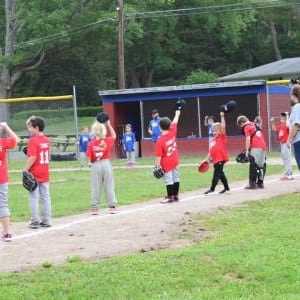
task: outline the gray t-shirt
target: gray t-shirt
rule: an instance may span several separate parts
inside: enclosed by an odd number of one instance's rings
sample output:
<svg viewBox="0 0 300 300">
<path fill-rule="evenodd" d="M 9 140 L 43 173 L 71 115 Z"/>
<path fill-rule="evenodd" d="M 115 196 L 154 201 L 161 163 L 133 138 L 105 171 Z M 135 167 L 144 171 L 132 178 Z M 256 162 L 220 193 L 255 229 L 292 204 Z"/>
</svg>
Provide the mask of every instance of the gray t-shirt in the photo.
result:
<svg viewBox="0 0 300 300">
<path fill-rule="evenodd" d="M 300 127 L 300 103 L 296 103 L 292 109 L 289 119 L 289 130 L 296 124 L 298 124 Z M 300 141 L 300 131 L 298 128 L 298 130 L 292 141 L 292 145 L 293 144 L 297 142 Z"/>
</svg>

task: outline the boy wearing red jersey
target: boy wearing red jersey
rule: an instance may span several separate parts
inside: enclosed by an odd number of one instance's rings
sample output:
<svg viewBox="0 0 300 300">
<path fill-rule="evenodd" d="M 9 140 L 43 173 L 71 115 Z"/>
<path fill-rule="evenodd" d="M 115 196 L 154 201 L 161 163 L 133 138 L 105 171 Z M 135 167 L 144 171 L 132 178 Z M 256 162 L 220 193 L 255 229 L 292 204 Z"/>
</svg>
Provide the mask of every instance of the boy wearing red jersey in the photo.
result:
<svg viewBox="0 0 300 300">
<path fill-rule="evenodd" d="M 164 181 L 166 186 L 167 196 L 159 202 L 164 203 L 170 203 L 174 201 L 178 201 L 179 185 L 179 159 L 178 155 L 176 139 L 177 133 L 177 124 L 181 113 L 180 110 L 175 110 L 175 115 L 172 121 L 166 117 L 161 118 L 159 126 L 160 126 L 161 135 L 158 139 L 155 146 L 155 164 L 161 166 L 164 170 Z"/>
<path fill-rule="evenodd" d="M 285 170 L 284 175 L 279 179 L 282 180 L 289 180 L 294 179 L 293 176 L 292 162 L 291 149 L 287 144 L 287 140 L 289 135 L 288 119 L 288 115 L 290 115 L 286 112 L 284 112 L 280 114 L 280 124 L 276 126 L 274 118 L 270 118 L 272 130 L 276 132 L 280 144 L 281 154 L 284 165 Z"/>
<path fill-rule="evenodd" d="M 214 168 L 213 179 L 209 190 L 208 190 L 203 194 L 208 195 L 214 194 L 215 189 L 220 179 L 224 187 L 225 188 L 218 193 L 223 194 L 230 191 L 227 178 L 224 172 L 224 165 L 228 160 L 228 154 L 226 148 L 226 142 L 227 138 L 225 129 L 226 127 L 224 112 L 220 112 L 220 116 L 221 122 L 212 123 L 213 137 L 209 151 L 204 161 L 199 163 L 201 164 L 205 161 L 208 162 L 212 160 Z"/>
<path fill-rule="evenodd" d="M 251 189 L 264 188 L 264 184 L 263 182 L 266 170 L 266 145 L 263 134 L 261 128 L 257 127 L 255 123 L 250 121 L 246 116 L 239 116 L 237 119 L 237 126 L 242 129 L 244 134 L 246 138 L 245 143 L 246 156 L 249 157 L 249 185 L 246 186 L 245 189 Z"/>
<path fill-rule="evenodd" d="M 50 147 L 50 139 L 43 134 L 45 123 L 43 118 L 35 116 L 32 116 L 27 120 L 26 124 L 31 137 L 28 142 L 27 155 L 27 161 L 24 169 L 31 172 L 35 178 L 38 184 L 37 188 L 33 191 L 29 192 L 29 199 L 31 215 L 31 221 L 29 225 L 30 228 L 35 229 L 42 227 L 51 227 L 51 202 L 49 190 L 49 169 Z M 41 220 L 39 214 L 39 200 L 41 200 Z"/>
<path fill-rule="evenodd" d="M 11 241 L 12 237 L 11 233 L 9 231 L 9 221 L 10 213 L 8 205 L 8 182 L 9 176 L 8 178 L 7 157 L 7 150 L 15 147 L 19 140 L 17 136 L 11 129 L 6 122 L 0 122 L 0 130 L 6 133 L 8 137 L 0 137 L 0 221 L 2 224 L 3 229 L 2 240 L 7 242 Z"/>
</svg>

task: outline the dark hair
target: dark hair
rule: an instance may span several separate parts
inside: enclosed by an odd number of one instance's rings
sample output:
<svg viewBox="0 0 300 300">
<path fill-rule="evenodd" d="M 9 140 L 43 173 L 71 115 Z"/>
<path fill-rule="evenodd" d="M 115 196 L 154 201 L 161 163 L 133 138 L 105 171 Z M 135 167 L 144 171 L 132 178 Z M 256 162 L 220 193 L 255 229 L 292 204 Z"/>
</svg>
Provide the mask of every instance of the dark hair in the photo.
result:
<svg viewBox="0 0 300 300">
<path fill-rule="evenodd" d="M 152 112 L 152 114 L 158 113 L 160 112 L 156 109 L 153 109 Z"/>
<path fill-rule="evenodd" d="M 171 121 L 168 117 L 164 117 L 160 119 L 160 123 L 159 124 L 162 130 L 169 130 L 171 125 Z"/>
<path fill-rule="evenodd" d="M 45 123 L 43 118 L 38 116 L 34 116 L 32 117 L 28 120 L 28 124 L 32 127 L 34 128 L 38 128 L 40 132 L 43 132 L 45 127 Z"/>
<path fill-rule="evenodd" d="M 298 84 L 297 84 L 293 85 L 293 86 L 290 94 L 293 95 L 298 98 L 299 101 L 300 99 L 300 85 Z"/>
<path fill-rule="evenodd" d="M 213 115 L 211 115 L 207 117 L 209 118 L 207 119 L 211 119 L 214 121 L 212 122 L 217 122 L 217 118 Z"/>
<path fill-rule="evenodd" d="M 283 112 L 279 115 L 282 117 L 288 117 L 288 112 Z"/>
</svg>

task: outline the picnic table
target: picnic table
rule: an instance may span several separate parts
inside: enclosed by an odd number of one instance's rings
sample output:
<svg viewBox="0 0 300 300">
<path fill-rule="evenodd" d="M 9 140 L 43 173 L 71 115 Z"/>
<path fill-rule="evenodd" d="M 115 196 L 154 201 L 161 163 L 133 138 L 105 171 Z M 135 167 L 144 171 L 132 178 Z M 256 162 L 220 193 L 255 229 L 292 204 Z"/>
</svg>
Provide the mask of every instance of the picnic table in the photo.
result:
<svg viewBox="0 0 300 300">
<path fill-rule="evenodd" d="M 50 135 L 45 135 L 50 138 L 51 142 L 51 147 L 55 147 L 58 151 L 62 152 L 66 152 L 68 147 L 70 146 L 74 146 L 76 143 L 76 135 L 74 134 L 70 134 L 60 135 L 48 134 Z M 28 135 L 23 135 L 19 136 L 20 140 L 18 144 L 18 151 L 22 151 L 22 149 L 26 146 L 27 146 L 30 136 Z"/>
</svg>

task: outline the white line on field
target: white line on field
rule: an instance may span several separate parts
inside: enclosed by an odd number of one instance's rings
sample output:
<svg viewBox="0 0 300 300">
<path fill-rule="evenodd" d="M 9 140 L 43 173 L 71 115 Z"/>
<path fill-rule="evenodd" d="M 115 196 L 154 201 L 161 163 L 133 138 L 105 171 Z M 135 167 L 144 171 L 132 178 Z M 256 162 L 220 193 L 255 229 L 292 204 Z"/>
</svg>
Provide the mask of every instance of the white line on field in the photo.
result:
<svg viewBox="0 0 300 300">
<path fill-rule="evenodd" d="M 158 207 L 167 204 L 155 203 L 157 204 L 145 205 L 145 206 L 128 210 L 121 211 L 114 215 L 109 214 L 96 216 L 91 216 L 87 218 L 82 219 L 59 225 L 56 225 L 52 227 L 48 228 L 43 228 L 42 230 L 32 229 L 34 231 L 19 235 L 13 237 L 13 240 L 23 239 L 26 238 L 40 235 L 53 231 L 59 231 L 79 224 L 97 221 L 100 219 L 106 218 L 115 217 L 119 215 L 124 215 L 133 213 L 138 211 L 149 210 L 147 209 Z M 213 196 L 207 196 L 203 194 L 192 196 L 181 198 L 179 202 L 183 202 L 199 198 L 210 198 Z M 242 186 L 230 190 L 233 192 L 239 191 L 244 189 L 244 186 Z M 280 180 L 278 179 L 271 179 L 264 182 L 267 183 L 272 183 L 277 182 Z M 295 175 L 295 177 L 297 176 L 299 175 Z M 216 193 L 215 196 L 217 195 Z"/>
</svg>

